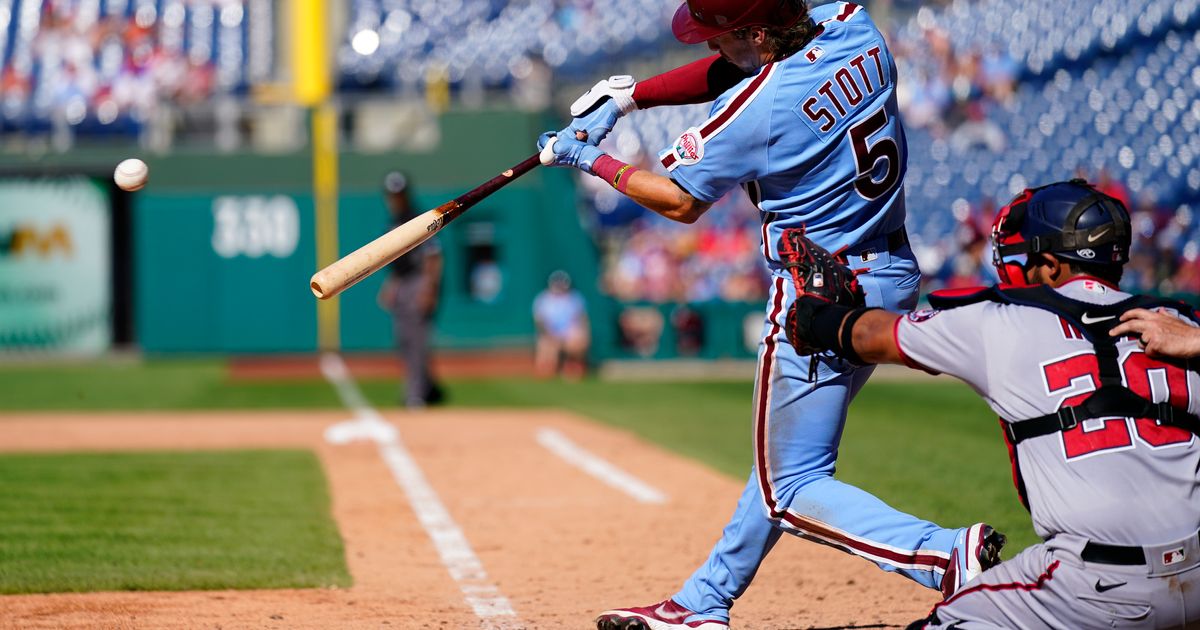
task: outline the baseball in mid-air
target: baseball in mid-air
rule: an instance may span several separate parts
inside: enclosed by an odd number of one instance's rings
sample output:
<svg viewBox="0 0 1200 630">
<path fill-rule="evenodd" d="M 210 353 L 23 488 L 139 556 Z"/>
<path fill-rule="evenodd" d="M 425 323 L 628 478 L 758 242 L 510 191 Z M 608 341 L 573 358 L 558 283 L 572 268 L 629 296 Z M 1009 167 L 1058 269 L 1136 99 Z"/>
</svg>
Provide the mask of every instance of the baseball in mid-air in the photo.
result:
<svg viewBox="0 0 1200 630">
<path fill-rule="evenodd" d="M 148 179 L 148 167 L 141 159 L 131 158 L 118 163 L 114 173 L 114 180 L 121 189 L 132 192 L 141 189 L 146 183 Z"/>
</svg>

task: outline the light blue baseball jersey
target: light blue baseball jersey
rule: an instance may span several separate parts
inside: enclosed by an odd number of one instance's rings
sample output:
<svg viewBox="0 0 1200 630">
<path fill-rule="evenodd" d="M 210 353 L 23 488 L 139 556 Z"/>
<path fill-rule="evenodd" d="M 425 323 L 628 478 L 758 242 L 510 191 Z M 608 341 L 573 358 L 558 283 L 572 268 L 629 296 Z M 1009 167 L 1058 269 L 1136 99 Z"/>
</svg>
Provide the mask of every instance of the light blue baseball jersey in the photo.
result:
<svg viewBox="0 0 1200 630">
<path fill-rule="evenodd" d="M 771 63 L 715 100 L 709 119 L 685 132 L 659 157 L 673 179 L 697 199 L 712 203 L 736 186 L 744 186 L 752 201 L 764 212 L 764 253 L 772 263 L 779 260 L 777 246 L 783 230 L 805 224 L 812 239 L 830 250 L 863 243 L 901 228 L 905 217 L 903 182 L 908 153 L 895 97 L 896 68 L 883 36 L 860 5 L 838 2 L 812 9 L 811 16 L 822 30 L 807 47 L 780 61 Z"/>
<path fill-rule="evenodd" d="M 905 311 L 915 306 L 920 277 L 911 249 L 900 240 L 885 238 L 904 227 L 903 183 L 907 153 L 895 97 L 896 69 L 883 37 L 860 6 L 842 2 L 815 8 L 809 14 L 822 29 L 804 49 L 764 67 L 717 98 L 708 120 L 684 132 L 660 158 L 676 182 L 699 200 L 711 202 L 740 185 L 762 211 L 764 252 L 774 275 L 763 325 L 754 395 L 754 469 L 731 520 L 709 556 L 672 599 L 697 614 L 688 621 L 727 620 L 734 600 L 744 592 L 765 556 L 784 530 L 857 555 L 927 586 L 951 592 L 971 577 L 967 562 L 975 552 L 966 528 L 947 529 L 892 508 L 878 499 L 833 477 L 847 406 L 870 376 L 872 368 L 855 368 L 844 362 L 800 355 L 783 334 L 797 285 L 780 264 L 778 245 L 784 229 L 806 226 L 814 240 L 831 250 L 849 246 L 848 260 L 864 289 L 868 305 Z"/>
</svg>

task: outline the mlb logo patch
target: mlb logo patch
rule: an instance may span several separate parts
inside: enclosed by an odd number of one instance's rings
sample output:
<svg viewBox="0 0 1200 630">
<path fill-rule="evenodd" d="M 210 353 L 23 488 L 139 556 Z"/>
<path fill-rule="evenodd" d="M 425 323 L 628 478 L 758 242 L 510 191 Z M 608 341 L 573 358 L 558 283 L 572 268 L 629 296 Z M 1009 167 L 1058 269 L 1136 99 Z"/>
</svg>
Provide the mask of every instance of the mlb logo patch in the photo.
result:
<svg viewBox="0 0 1200 630">
<path fill-rule="evenodd" d="M 1179 548 L 1163 552 L 1162 557 L 1162 562 L 1164 566 L 1169 566 L 1183 562 L 1186 558 L 1186 554 L 1183 547 L 1179 547 Z"/>
<path fill-rule="evenodd" d="M 704 155 L 704 148 L 703 139 L 698 129 L 692 128 L 683 133 L 676 141 L 674 145 L 673 150 L 679 164 L 686 165 L 692 165 L 701 161 Z"/>
<path fill-rule="evenodd" d="M 1083 280 L 1083 286 L 1084 290 L 1094 293 L 1101 294 L 1106 294 L 1108 291 L 1107 287 L 1100 283 L 1093 280 Z"/>
<path fill-rule="evenodd" d="M 814 63 L 824 56 L 825 52 L 819 46 L 815 46 L 805 53 L 806 58 L 810 63 Z"/>
</svg>

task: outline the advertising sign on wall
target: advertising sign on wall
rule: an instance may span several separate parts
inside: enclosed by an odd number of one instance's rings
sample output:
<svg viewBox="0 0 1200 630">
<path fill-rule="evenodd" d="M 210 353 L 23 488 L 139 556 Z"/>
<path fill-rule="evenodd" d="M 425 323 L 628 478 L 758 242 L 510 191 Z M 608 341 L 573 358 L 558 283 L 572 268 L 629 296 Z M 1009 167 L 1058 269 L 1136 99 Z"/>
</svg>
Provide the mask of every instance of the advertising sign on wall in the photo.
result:
<svg viewBox="0 0 1200 630">
<path fill-rule="evenodd" d="M 68 178 L 0 179 L 0 353 L 37 351 L 67 354 L 94 354 L 106 351 L 112 343 L 111 217 L 108 193 L 85 176 Z"/>
</svg>

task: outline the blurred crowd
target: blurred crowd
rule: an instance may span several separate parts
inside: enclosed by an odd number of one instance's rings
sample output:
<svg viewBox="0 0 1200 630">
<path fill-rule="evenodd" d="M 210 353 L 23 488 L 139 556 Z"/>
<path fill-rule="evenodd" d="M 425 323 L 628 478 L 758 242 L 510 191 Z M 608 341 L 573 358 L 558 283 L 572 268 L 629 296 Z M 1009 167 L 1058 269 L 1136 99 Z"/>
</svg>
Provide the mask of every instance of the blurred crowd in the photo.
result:
<svg viewBox="0 0 1200 630">
<path fill-rule="evenodd" d="M 963 148 L 978 144 L 998 153 L 1005 149 L 1005 134 L 990 118 L 995 109 L 1011 106 L 1020 69 L 1019 64 L 1002 48 L 994 45 L 985 47 L 956 45 L 949 34 L 935 24 L 929 24 L 917 39 L 892 37 L 889 42 L 898 61 L 899 76 L 897 96 L 905 122 L 911 128 L 926 128 L 936 137 L 946 137 L 954 146 Z"/>
<path fill-rule="evenodd" d="M 228 88 L 236 80 L 233 75 L 222 77 L 218 64 L 222 59 L 241 73 L 241 34 L 246 10 L 242 2 L 129 1 L 104 4 L 74 0 L 46 0 L 40 3 L 18 2 L 0 8 L 9 12 L 11 42 L 5 57 L 5 47 L 0 45 L 0 117 L 15 125 L 36 128 L 38 122 L 61 120 L 73 125 L 96 122 L 106 126 L 118 120 L 143 121 L 162 102 L 185 106 L 210 99 L 219 83 Z"/>
<path fill-rule="evenodd" d="M 751 205 L 744 194 L 731 194 L 719 201 L 695 225 L 684 225 L 670 221 L 623 199 L 612 199 L 613 195 L 598 190 L 603 200 L 615 204 L 608 214 L 624 214 L 623 218 L 607 218 L 595 230 L 602 254 L 602 288 L 607 294 L 626 302 L 677 303 L 760 301 L 765 298 L 768 284 L 760 248 L 761 221 L 759 211 Z"/>
<path fill-rule="evenodd" d="M 0 92 L 14 106 L 36 96 L 33 105 L 36 110 L 61 116 L 71 124 L 79 124 L 91 111 L 101 123 L 110 123 L 125 113 L 136 119 L 144 117 L 164 97 L 186 104 L 206 99 L 211 92 L 213 68 L 211 63 L 189 61 L 181 50 L 161 46 L 153 28 L 157 18 L 154 6 L 147 5 L 133 16 L 87 15 L 80 4 L 61 0 L 49 0 L 43 5 L 41 26 L 32 44 L 32 58 L 25 62 L 18 58 L 5 67 Z M 30 95 L 34 72 L 40 74 L 39 84 L 47 87 L 44 94 Z"/>
</svg>

